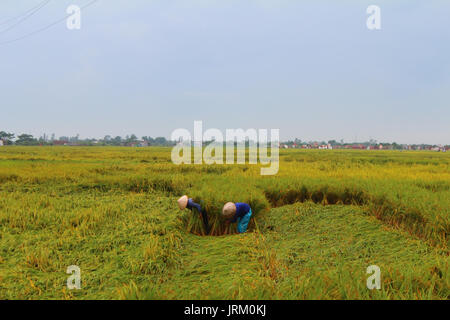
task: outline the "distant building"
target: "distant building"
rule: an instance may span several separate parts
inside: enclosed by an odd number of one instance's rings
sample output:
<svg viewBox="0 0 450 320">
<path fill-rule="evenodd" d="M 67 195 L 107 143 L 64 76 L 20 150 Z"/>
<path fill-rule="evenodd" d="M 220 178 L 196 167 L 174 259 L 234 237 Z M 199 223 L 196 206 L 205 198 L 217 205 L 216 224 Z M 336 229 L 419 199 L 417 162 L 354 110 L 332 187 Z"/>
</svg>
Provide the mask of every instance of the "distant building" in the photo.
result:
<svg viewBox="0 0 450 320">
<path fill-rule="evenodd" d="M 68 145 L 69 143 L 69 141 L 63 140 L 54 140 L 53 143 L 53 145 Z"/>
<path fill-rule="evenodd" d="M 442 152 L 446 152 L 446 148 L 444 146 L 440 145 L 437 146 L 431 149 L 434 151 Z"/>
<path fill-rule="evenodd" d="M 146 141 L 139 141 L 139 145 L 137 146 L 142 147 L 148 147 L 148 142 Z"/>
<path fill-rule="evenodd" d="M 0 146 L 3 146 L 4 144 L 3 140 L 0 140 Z"/>
<path fill-rule="evenodd" d="M 148 147 L 148 142 L 146 141 L 142 141 L 142 140 L 140 141 L 136 141 L 128 143 L 127 146 L 134 147 Z"/>
</svg>

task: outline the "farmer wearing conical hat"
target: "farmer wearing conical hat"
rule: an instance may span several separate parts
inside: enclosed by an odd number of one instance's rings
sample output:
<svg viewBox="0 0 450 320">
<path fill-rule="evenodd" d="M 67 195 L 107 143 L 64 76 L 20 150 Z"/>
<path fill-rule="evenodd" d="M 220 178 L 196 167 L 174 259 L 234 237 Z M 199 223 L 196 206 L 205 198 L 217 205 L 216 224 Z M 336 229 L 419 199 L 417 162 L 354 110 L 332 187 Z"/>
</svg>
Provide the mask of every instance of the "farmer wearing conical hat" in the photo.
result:
<svg viewBox="0 0 450 320">
<path fill-rule="evenodd" d="M 182 197 L 178 199 L 178 205 L 181 211 L 187 208 L 191 210 L 196 209 L 200 214 L 202 218 L 204 225 L 206 233 L 209 234 L 209 226 L 207 214 L 201 207 L 198 203 L 194 202 L 192 198 L 188 198 L 187 194 L 182 196 Z"/>
<path fill-rule="evenodd" d="M 240 234 L 246 232 L 252 213 L 250 205 L 246 203 L 237 203 L 229 202 L 224 205 L 222 213 L 227 220 L 227 224 L 237 222 L 237 230 Z"/>
</svg>

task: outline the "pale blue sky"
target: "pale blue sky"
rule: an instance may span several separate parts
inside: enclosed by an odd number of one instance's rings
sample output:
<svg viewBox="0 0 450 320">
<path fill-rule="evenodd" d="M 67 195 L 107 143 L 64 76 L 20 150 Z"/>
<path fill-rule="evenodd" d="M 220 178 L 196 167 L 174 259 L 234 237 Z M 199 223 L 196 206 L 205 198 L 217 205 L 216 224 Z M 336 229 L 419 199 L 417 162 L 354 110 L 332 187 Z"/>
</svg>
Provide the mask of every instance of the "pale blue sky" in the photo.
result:
<svg viewBox="0 0 450 320">
<path fill-rule="evenodd" d="M 0 44 L 0 130 L 39 135 L 43 133 L 98 138 L 107 135 L 169 136 L 175 128 L 185 128 L 193 132 L 193 120 L 203 120 L 203 128 L 279 128 L 282 140 L 297 137 L 303 140 L 330 139 L 395 141 L 401 143 L 450 143 L 450 1 L 363 1 L 287 1 L 274 0 L 178 1 L 99 0 L 96 4 L 82 11 L 82 30 L 68 31 L 64 22 L 29 38 L 8 44 Z M 22 36 L 61 18 L 69 4 L 84 5 L 91 0 L 54 0 L 30 18 L 9 31 L 3 32 L 8 26 L 1 22 L 39 4 L 43 0 L 2 0 L 0 4 L 0 43 Z M 371 3 L 381 6 L 381 31 L 371 31 L 366 28 L 366 9 Z"/>
</svg>

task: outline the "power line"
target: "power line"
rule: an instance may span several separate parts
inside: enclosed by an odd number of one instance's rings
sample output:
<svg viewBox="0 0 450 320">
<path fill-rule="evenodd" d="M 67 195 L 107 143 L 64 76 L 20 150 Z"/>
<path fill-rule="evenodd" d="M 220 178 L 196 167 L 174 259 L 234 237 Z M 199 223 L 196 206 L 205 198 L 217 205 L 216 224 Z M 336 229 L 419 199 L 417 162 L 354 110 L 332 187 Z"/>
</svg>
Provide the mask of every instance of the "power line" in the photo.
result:
<svg viewBox="0 0 450 320">
<path fill-rule="evenodd" d="M 5 29 L 0 31 L 0 34 L 2 34 L 12 29 L 35 14 L 41 9 L 47 5 L 51 0 L 46 0 L 39 6 L 24 17 L 9 27 Z"/>
<path fill-rule="evenodd" d="M 63 21 L 64 21 L 69 17 L 72 15 L 70 13 L 63 18 L 57 20 L 52 23 L 32 32 L 24 35 L 20 37 L 10 40 L 2 42 L 0 42 L 0 45 L 8 44 L 25 39 L 29 37 L 44 31 Z M 98 1 L 100 0 L 94 0 L 83 6 L 79 9 L 84 9 L 92 5 Z"/>
<path fill-rule="evenodd" d="M 10 22 L 15 20 L 23 16 L 28 14 L 29 12 L 33 11 L 47 1 L 48 0 L 44 0 L 37 5 L 26 11 L 21 14 L 11 18 L 7 19 L 2 22 L 0 22 L 0 26 L 7 24 Z"/>
</svg>

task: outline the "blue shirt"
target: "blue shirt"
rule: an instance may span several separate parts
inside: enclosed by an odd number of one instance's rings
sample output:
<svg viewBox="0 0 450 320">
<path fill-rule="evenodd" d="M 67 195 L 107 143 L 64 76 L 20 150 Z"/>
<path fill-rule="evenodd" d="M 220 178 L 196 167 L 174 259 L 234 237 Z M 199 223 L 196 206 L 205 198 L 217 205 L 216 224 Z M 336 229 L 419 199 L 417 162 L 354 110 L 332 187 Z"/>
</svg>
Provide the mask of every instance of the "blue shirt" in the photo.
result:
<svg viewBox="0 0 450 320">
<path fill-rule="evenodd" d="M 194 208 L 195 208 L 200 212 L 198 213 L 203 213 L 202 210 L 201 206 L 197 203 L 195 203 L 190 197 L 188 200 L 187 208 L 191 210 Z"/>
<path fill-rule="evenodd" d="M 235 203 L 236 207 L 236 212 L 232 220 L 231 221 L 232 223 L 236 222 L 238 218 L 242 218 L 245 215 L 251 210 L 250 206 L 246 203 Z"/>
</svg>

